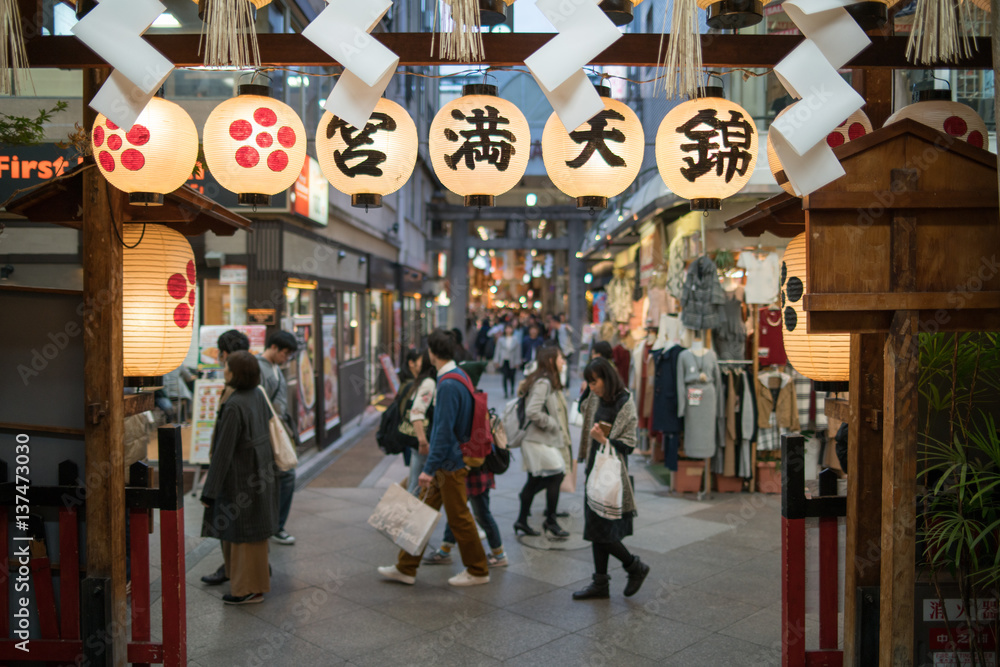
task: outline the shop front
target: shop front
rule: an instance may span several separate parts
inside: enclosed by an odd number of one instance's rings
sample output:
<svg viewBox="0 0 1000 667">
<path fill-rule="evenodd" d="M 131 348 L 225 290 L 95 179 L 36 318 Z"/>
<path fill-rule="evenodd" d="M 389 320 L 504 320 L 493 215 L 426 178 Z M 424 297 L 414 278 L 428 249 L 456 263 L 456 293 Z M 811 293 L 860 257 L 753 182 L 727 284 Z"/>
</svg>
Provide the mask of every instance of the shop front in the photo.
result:
<svg viewBox="0 0 1000 667">
<path fill-rule="evenodd" d="M 371 403 L 376 404 L 395 391 L 393 377 L 395 366 L 400 359 L 401 317 L 397 318 L 398 304 L 398 265 L 391 261 L 380 257 L 372 256 L 369 277 L 370 282 L 368 315 L 370 322 L 370 334 L 367 349 L 367 372 L 368 392 Z"/>
</svg>

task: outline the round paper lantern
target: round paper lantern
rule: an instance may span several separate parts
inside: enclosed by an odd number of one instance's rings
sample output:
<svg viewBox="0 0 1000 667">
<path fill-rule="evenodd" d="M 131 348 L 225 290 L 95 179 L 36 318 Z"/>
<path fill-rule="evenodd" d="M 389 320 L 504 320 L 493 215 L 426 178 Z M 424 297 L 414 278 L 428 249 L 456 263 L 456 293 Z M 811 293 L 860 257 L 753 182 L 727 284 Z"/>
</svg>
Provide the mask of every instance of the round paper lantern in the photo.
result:
<svg viewBox="0 0 1000 667">
<path fill-rule="evenodd" d="M 723 98 L 721 87 L 706 87 L 704 96 L 678 105 L 667 114 L 658 130 L 655 147 L 657 164 L 660 174 L 668 188 L 682 198 L 689 199 L 692 210 L 719 210 L 723 199 L 739 192 L 749 180 L 756 164 L 758 148 L 758 135 L 752 116 L 738 105 Z"/>
<path fill-rule="evenodd" d="M 785 250 L 781 270 L 781 298 L 784 346 L 789 360 L 799 373 L 817 382 L 845 382 L 849 381 L 850 359 L 850 334 L 808 334 L 808 316 L 802 304 L 807 291 L 806 233 L 793 237 Z"/>
<path fill-rule="evenodd" d="M 863 110 L 859 109 L 854 112 L 832 132 L 827 137 L 827 143 L 832 149 L 872 132 L 873 128 L 870 120 Z M 768 133 L 767 144 L 767 155 L 769 167 L 775 179 L 785 192 L 794 196 L 796 194 L 789 181 L 778 156 L 773 147 L 770 133 Z M 795 106 L 797 102 L 790 105 L 777 114 L 775 121 Z"/>
<path fill-rule="evenodd" d="M 196 126 L 188 114 L 178 105 L 159 97 L 153 97 L 139 116 L 130 130 L 126 131 L 101 114 L 97 116 L 91 134 L 94 156 L 99 169 L 109 182 L 121 191 L 129 193 L 129 203 L 145 205 L 162 205 L 166 193 L 172 192 L 183 185 L 191 177 L 198 155 L 198 135 Z"/>
<path fill-rule="evenodd" d="M 910 118 L 948 135 L 965 141 L 978 148 L 987 149 L 988 133 L 984 121 L 971 107 L 951 100 L 951 93 L 947 90 L 924 90 L 919 93 L 919 101 L 901 109 L 889 117 L 885 123 L 885 127 L 902 119 Z"/>
<path fill-rule="evenodd" d="M 162 225 L 129 223 L 124 225 L 123 233 L 126 246 L 123 252 L 123 299 L 124 373 L 126 377 L 157 377 L 176 369 L 187 356 L 193 335 L 196 297 L 196 277 L 193 251 L 186 238 L 178 232 Z"/>
<path fill-rule="evenodd" d="M 579 208 L 606 208 L 610 197 L 620 194 L 636 179 L 642 163 L 645 141 L 642 125 L 636 114 L 626 105 L 610 97 L 610 88 L 598 87 L 605 109 L 572 132 L 568 132 L 556 113 L 551 114 L 544 128 L 541 145 L 543 160 L 549 177 L 559 190 L 571 197 L 575 197 Z"/>
<path fill-rule="evenodd" d="M 613 23 L 617 26 L 625 25 L 631 23 L 634 17 L 634 7 L 638 5 L 643 0 L 601 0 L 599 7 Z"/>
<path fill-rule="evenodd" d="M 258 85 L 241 85 L 238 90 L 238 96 L 221 103 L 211 112 L 204 127 L 203 148 L 208 169 L 222 187 L 239 195 L 239 203 L 247 205 L 269 205 L 271 195 L 278 194 L 294 184 L 305 162 L 307 139 L 302 122 L 291 107 L 269 96 L 270 87 Z"/>
<path fill-rule="evenodd" d="M 464 197 L 466 206 L 492 206 L 495 196 L 505 193 L 516 185 L 525 173 L 530 153 L 530 130 L 526 119 L 519 109 L 512 103 L 497 97 L 497 86 L 478 84 L 463 86 L 463 96 L 444 105 L 436 115 L 430 126 L 428 142 L 432 165 L 439 180 L 451 191 Z"/>
<path fill-rule="evenodd" d="M 327 111 L 320 120 L 316 135 L 316 147 L 319 164 L 325 176 L 336 189 L 352 196 L 352 205 L 356 207 L 379 207 L 383 196 L 395 192 L 405 184 L 414 169 L 418 150 L 418 142 L 416 126 L 404 108 L 391 100 L 381 97 L 363 131 Z"/>
</svg>

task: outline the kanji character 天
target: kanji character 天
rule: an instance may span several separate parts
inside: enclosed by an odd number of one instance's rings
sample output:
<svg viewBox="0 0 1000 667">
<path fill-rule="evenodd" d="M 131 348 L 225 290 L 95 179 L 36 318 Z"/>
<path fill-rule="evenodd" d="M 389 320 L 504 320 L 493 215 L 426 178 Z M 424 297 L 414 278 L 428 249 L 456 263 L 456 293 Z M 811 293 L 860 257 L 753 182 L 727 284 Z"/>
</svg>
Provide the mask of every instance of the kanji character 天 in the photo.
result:
<svg viewBox="0 0 1000 667">
<path fill-rule="evenodd" d="M 569 133 L 570 139 L 579 144 L 586 144 L 579 156 L 571 160 L 566 161 L 567 166 L 576 169 L 585 165 L 596 150 L 610 167 L 622 167 L 626 166 L 625 160 L 611 151 L 605 141 L 625 142 L 625 134 L 618 128 L 607 130 L 609 120 L 625 120 L 624 116 L 612 109 L 606 109 L 587 121 L 590 130 L 578 130 Z"/>
</svg>

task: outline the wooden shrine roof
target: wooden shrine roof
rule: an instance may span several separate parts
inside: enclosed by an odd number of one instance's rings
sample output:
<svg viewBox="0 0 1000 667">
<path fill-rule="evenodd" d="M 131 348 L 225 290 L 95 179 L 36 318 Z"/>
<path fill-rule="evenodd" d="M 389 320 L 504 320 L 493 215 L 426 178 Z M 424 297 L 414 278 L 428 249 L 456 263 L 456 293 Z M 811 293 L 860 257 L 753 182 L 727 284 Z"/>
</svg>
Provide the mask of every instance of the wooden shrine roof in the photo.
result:
<svg viewBox="0 0 1000 667">
<path fill-rule="evenodd" d="M 123 222 L 164 224 L 186 236 L 198 236 L 210 231 L 219 236 L 232 236 L 239 230 L 251 230 L 251 221 L 190 188 L 184 186 L 165 195 L 163 206 L 135 206 L 124 203 L 122 207 L 125 216 Z M 97 165 L 84 163 L 68 171 L 61 177 L 16 192 L 0 206 L 8 212 L 26 217 L 29 221 L 49 223 L 79 229 L 82 223 L 82 208 L 83 172 Z M 127 195 L 109 185 L 109 192 L 124 199 Z"/>
<path fill-rule="evenodd" d="M 746 237 L 759 237 L 767 231 L 781 238 L 791 238 L 805 231 L 805 217 L 801 199 L 785 192 L 781 193 L 761 202 L 752 208 L 726 222 L 726 232 L 737 230 Z"/>
</svg>

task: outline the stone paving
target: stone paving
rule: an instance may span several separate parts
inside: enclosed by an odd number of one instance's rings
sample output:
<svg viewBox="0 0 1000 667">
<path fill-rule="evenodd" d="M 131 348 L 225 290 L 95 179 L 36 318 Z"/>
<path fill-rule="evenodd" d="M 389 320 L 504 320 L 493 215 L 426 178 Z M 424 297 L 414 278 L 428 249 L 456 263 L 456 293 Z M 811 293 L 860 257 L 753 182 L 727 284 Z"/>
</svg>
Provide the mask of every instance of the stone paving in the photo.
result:
<svg viewBox="0 0 1000 667">
<path fill-rule="evenodd" d="M 627 577 L 612 558 L 612 599 L 579 603 L 569 596 L 588 582 L 592 572 L 590 546 L 582 541 L 582 479 L 576 494 L 563 496 L 560 507 L 573 515 L 562 524 L 574 535 L 561 549 L 535 549 L 515 540 L 512 529 L 524 474 L 516 462 L 490 495 L 510 561 L 509 567 L 491 571 L 491 584 L 468 588 L 451 588 L 446 579 L 462 569 L 461 564 L 421 567 L 415 587 L 381 580 L 374 568 L 395 562 L 396 548 L 365 523 L 386 487 L 407 474 L 400 457 L 383 458 L 357 486 L 329 486 L 337 476 L 321 477 L 297 492 L 287 529 L 299 539 L 294 546 L 271 545 L 272 589 L 262 604 L 234 607 L 221 604 L 228 586 L 206 587 L 199 580 L 222 563 L 217 543 L 198 538 L 201 508 L 189 495 L 187 502 L 187 596 L 189 664 L 194 666 L 315 665 L 595 665 L 763 666 L 780 664 L 780 497 L 757 494 L 717 494 L 703 501 L 670 495 L 645 470 L 641 459 L 632 459 L 639 512 L 634 536 L 625 543 L 653 568 L 640 593 L 628 599 L 620 595 Z M 498 375 L 486 375 L 481 382 L 496 407 L 503 404 Z M 354 447 L 368 459 L 375 440 L 369 435 Z M 806 631 L 807 646 L 816 646 L 816 621 L 810 616 Z M 532 523 L 539 526 L 543 497 L 537 497 Z M 154 628 L 158 627 L 158 604 L 154 604 Z M 431 545 L 439 543 L 442 522 Z"/>
</svg>

